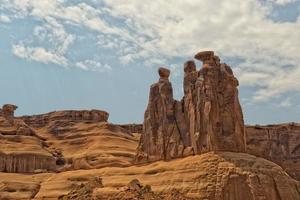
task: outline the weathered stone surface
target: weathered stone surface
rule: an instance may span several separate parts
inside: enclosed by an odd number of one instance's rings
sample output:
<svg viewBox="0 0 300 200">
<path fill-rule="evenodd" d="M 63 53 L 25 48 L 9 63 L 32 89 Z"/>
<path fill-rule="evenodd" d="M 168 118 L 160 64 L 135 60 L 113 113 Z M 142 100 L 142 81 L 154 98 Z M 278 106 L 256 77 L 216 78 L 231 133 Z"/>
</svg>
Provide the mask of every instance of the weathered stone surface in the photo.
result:
<svg viewBox="0 0 300 200">
<path fill-rule="evenodd" d="M 238 82 L 229 66 L 223 63 L 221 64 L 219 58 L 211 51 L 207 51 L 198 53 L 195 58 L 203 61 L 203 66 L 198 72 L 194 61 L 187 61 L 184 65 L 184 79 L 183 83 L 184 93 L 184 97 L 180 102 L 173 99 L 173 90 L 171 84 L 168 79 L 162 78 L 162 71 L 167 71 L 167 78 L 169 75 L 169 71 L 163 68 L 159 68 L 160 81 L 152 85 L 150 91 L 149 101 L 144 118 L 143 133 L 138 150 L 137 157 L 138 162 L 149 161 L 160 159 L 168 159 L 211 151 L 226 151 L 245 152 L 245 141 L 244 124 L 242 110 L 239 103 L 237 86 Z"/>
<path fill-rule="evenodd" d="M 72 185 L 72 189 L 67 195 L 63 195 L 58 198 L 60 200 L 98 200 L 93 195 L 93 191 L 95 188 L 99 188 L 103 187 L 102 180 L 100 177 L 93 177 L 85 183 L 80 183 L 82 184 L 76 185 L 77 184 Z"/>
<path fill-rule="evenodd" d="M 143 131 L 143 125 L 141 124 L 121 124 L 123 125 L 118 125 L 121 127 L 128 131 L 128 132 L 133 133 L 140 133 L 140 135 Z"/>
<path fill-rule="evenodd" d="M 161 68 L 158 69 L 158 72 L 161 79 L 168 79 L 170 74 L 170 70 L 166 68 L 161 67 Z"/>
<path fill-rule="evenodd" d="M 231 70 L 230 67 L 225 64 L 220 64 L 218 57 L 214 56 L 213 53 L 206 53 L 199 59 L 203 60 L 203 66 L 198 73 L 197 81 L 193 80 L 189 82 L 189 87 L 191 88 L 188 93 L 184 96 L 183 100 L 185 104 L 185 110 L 189 115 L 185 120 L 190 123 L 188 131 L 191 136 L 192 147 L 196 153 L 200 153 L 213 150 L 218 151 L 234 151 L 241 152 L 245 151 L 244 132 L 244 124 L 242 110 L 239 102 L 237 89 L 238 83 Z"/>
<path fill-rule="evenodd" d="M 60 196 L 71 194 L 80 194 L 95 197 L 92 199 L 122 199 L 128 197 L 127 199 L 147 199 L 147 197 L 159 197 L 151 199 L 173 200 L 177 199 L 226 200 L 299 200 L 300 196 L 300 182 L 293 179 L 285 173 L 279 165 L 265 159 L 244 153 L 222 152 L 215 153 L 211 152 L 199 155 L 191 156 L 185 158 L 172 160 L 168 162 L 160 161 L 148 164 L 129 166 L 131 167 L 117 167 L 88 170 L 80 170 L 57 173 L 45 174 L 46 178 L 40 175 L 32 175 L 14 174 L 9 177 L 7 173 L 0 173 L 0 196 L 7 193 L 1 190 L 1 182 L 12 182 L 12 176 L 20 182 L 27 183 L 32 180 L 40 180 L 41 187 L 34 199 L 38 200 L 43 199 L 56 199 Z M 103 187 L 96 186 L 91 188 L 87 187 L 86 190 L 78 188 L 74 190 L 74 186 L 83 184 L 83 189 L 93 177 L 101 177 L 103 181 Z M 127 184 L 134 179 L 139 179 L 138 187 L 133 187 Z M 22 198 L 13 198 L 17 200 Z"/>
<path fill-rule="evenodd" d="M 162 72 L 168 72 L 168 70 L 164 68 L 160 68 L 158 72 L 160 76 L 159 82 L 152 85 L 150 89 L 149 101 L 144 117 L 144 131 L 141 137 L 140 143 L 137 156 L 137 160 L 140 162 L 151 160 L 151 161 L 163 159 L 168 160 L 172 158 L 181 156 L 184 148 L 176 121 L 175 115 L 176 111 L 176 106 L 177 102 L 173 98 L 173 91 L 172 86 L 168 79 L 166 79 L 162 76 Z"/>
<path fill-rule="evenodd" d="M 52 154 L 47 151 L 44 147 L 43 139 L 37 135 L 34 129 L 33 129 L 26 124 L 20 119 L 16 119 L 14 116 L 14 111 L 18 107 L 10 104 L 5 104 L 2 109 L 2 114 L 0 117 L 0 171 L 4 172 L 17 173 L 32 173 L 38 170 L 54 171 L 56 167 L 55 163 L 55 159 Z"/>
<path fill-rule="evenodd" d="M 72 121 L 76 122 L 77 121 L 98 122 L 107 122 L 108 120 L 109 115 L 110 114 L 105 111 L 97 110 L 66 110 L 62 111 L 57 111 L 39 115 L 25 116 L 20 117 L 24 122 L 30 126 L 38 128 L 46 125 L 50 122 L 55 121 Z"/>
<path fill-rule="evenodd" d="M 2 110 L 1 108 L 0 115 L 1 115 L 6 118 L 8 119 L 12 119 L 14 116 L 14 112 L 17 108 L 17 106 L 12 104 L 5 104 L 4 106 L 3 104 Z"/>
<path fill-rule="evenodd" d="M 295 123 L 283 124 L 260 126 L 246 126 L 246 135 L 247 153 L 262 157 L 272 161 L 276 163 L 282 167 L 289 175 L 298 180 L 300 180 L 300 124 Z"/>
<path fill-rule="evenodd" d="M 0 152 L 0 171 L 2 172 L 17 173 L 30 173 L 39 172 L 39 171 L 36 170 L 41 170 L 40 172 L 43 172 L 43 170 L 47 171 L 51 171 L 55 170 L 55 158 L 50 154 L 39 154 L 38 152 L 34 152 L 26 153 L 27 152 L 9 153 L 5 154 Z"/>
</svg>

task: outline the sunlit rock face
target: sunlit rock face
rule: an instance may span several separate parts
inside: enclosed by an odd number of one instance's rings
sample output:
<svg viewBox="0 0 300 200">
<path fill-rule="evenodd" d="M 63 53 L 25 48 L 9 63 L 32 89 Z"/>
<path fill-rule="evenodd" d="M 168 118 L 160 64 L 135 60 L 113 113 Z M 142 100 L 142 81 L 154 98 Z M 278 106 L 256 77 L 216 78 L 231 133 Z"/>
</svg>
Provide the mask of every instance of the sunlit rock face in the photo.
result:
<svg viewBox="0 0 300 200">
<path fill-rule="evenodd" d="M 170 73 L 168 69 L 161 67 L 158 71 L 160 78 L 158 82 L 152 85 L 150 89 L 149 102 L 144 116 L 143 133 L 138 150 L 137 157 L 138 162 L 159 160 L 161 159 L 168 160 L 172 158 L 181 157 L 194 154 L 198 154 L 210 151 L 224 151 L 245 152 L 245 139 L 243 113 L 239 102 L 237 89 L 238 81 L 234 76 L 230 67 L 224 63 L 220 63 L 220 59 L 211 51 L 206 51 L 195 54 L 195 58 L 203 62 L 201 69 L 197 71 L 195 61 L 187 61 L 184 65 L 184 78 L 183 83 L 184 95 L 181 101 L 177 101 L 173 99 L 173 89 L 171 84 L 168 79 Z"/>
<path fill-rule="evenodd" d="M 173 99 L 173 92 L 172 85 L 168 79 L 170 72 L 167 68 L 159 68 L 158 72 L 160 76 L 159 81 L 151 86 L 150 90 L 149 101 L 144 117 L 144 122 L 143 126 L 144 132 L 141 137 L 137 158 L 140 161 L 154 160 L 158 160 L 162 159 L 167 160 L 175 157 L 179 157 L 184 149 L 183 143 L 175 116 L 176 112 L 176 105 L 178 102 Z"/>
<path fill-rule="evenodd" d="M 0 172 L 21 173 L 32 173 L 38 170 L 51 171 L 55 170 L 55 159 L 52 154 L 47 151 L 44 147 L 43 140 L 36 134 L 35 130 L 30 127 L 22 120 L 14 117 L 14 112 L 17 108 L 17 106 L 10 104 L 4 104 L 0 112 Z"/>
<path fill-rule="evenodd" d="M 268 159 L 278 164 L 292 177 L 300 181 L 300 123 L 287 123 L 285 124 L 280 124 L 260 126 L 259 125 L 246 127 L 246 141 L 247 153 Z"/>
</svg>

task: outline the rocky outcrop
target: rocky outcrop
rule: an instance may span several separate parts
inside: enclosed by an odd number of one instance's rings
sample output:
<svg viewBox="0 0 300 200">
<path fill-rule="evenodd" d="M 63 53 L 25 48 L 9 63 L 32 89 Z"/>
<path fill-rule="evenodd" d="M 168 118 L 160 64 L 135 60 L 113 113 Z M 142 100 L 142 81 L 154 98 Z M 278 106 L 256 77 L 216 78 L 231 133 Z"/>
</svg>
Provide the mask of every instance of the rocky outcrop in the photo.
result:
<svg viewBox="0 0 300 200">
<path fill-rule="evenodd" d="M 159 68 L 158 72 L 160 76 L 160 78 L 158 82 L 152 85 L 151 85 L 148 105 L 144 115 L 143 132 L 141 137 L 137 155 L 138 162 L 151 161 L 163 159 L 166 160 L 173 158 L 182 156 L 184 149 L 184 144 L 181 138 L 181 133 L 176 120 L 176 112 L 180 106 L 181 107 L 180 103 L 173 99 L 173 91 L 172 86 L 168 79 L 170 72 L 167 68 Z"/>
<path fill-rule="evenodd" d="M 56 162 L 55 158 L 51 155 L 40 155 L 36 153 L 33 152 L 29 153 L 24 152 L 18 153 L 9 153 L 7 154 L 0 152 L 0 171 L 2 172 L 15 173 L 30 173 L 47 171 L 51 171 L 55 170 L 55 162 Z"/>
<path fill-rule="evenodd" d="M 145 113 L 143 127 L 143 132 L 137 154 L 137 162 L 153 161 L 161 159 L 168 160 L 172 158 L 181 157 L 188 155 L 204 153 L 210 151 L 226 151 L 245 152 L 245 139 L 243 115 L 239 101 L 237 88 L 238 82 L 229 66 L 223 63 L 220 63 L 220 59 L 210 51 L 198 53 L 195 57 L 203 62 L 202 68 L 197 71 L 194 61 L 187 61 L 184 65 L 184 80 L 183 84 L 184 92 L 184 98 L 180 101 L 173 100 L 173 91 L 172 86 L 168 79 L 170 72 L 167 68 L 160 68 L 158 72 L 160 76 L 159 82 L 152 85 L 150 89 L 149 102 Z"/>
<path fill-rule="evenodd" d="M 183 99 L 185 115 L 185 120 L 189 126 L 188 125 L 187 131 L 191 139 L 191 145 L 196 153 L 201 153 L 209 151 L 232 151 L 241 152 L 245 151 L 244 132 L 244 124 L 242 110 L 238 98 L 238 89 L 237 91 L 238 82 L 229 66 L 224 63 L 220 63 L 220 59 L 210 51 L 198 53 L 195 58 L 204 62 L 202 67 L 197 73 L 195 65 L 192 61 L 188 61 L 185 66 L 184 90 L 185 94 Z"/>
<path fill-rule="evenodd" d="M 39 171 L 51 171 L 55 170 L 56 166 L 56 158 L 44 147 L 45 145 L 42 138 L 36 134 L 35 130 L 30 127 L 22 120 L 14 117 L 14 112 L 18 106 L 7 104 L 2 107 L 1 111 L 0 120 L 0 172 L 19 173 L 31 173 Z"/>
<path fill-rule="evenodd" d="M 1 116 L 7 119 L 8 120 L 12 120 L 14 117 L 14 112 L 17 108 L 17 106 L 12 104 L 7 104 L 3 105 L 2 109 L 0 109 L 0 116 Z"/>
<path fill-rule="evenodd" d="M 283 124 L 260 126 L 259 125 L 253 126 L 246 126 L 246 135 L 247 153 L 262 157 L 272 161 L 280 165 L 284 169 L 293 177 L 298 180 L 300 180 L 300 124 L 295 123 Z"/>
<path fill-rule="evenodd" d="M 128 132 L 133 133 L 140 133 L 140 135 L 143 131 L 143 125 L 141 124 L 121 124 L 123 125 L 118 125 L 121 127 L 128 131 Z"/>
<path fill-rule="evenodd" d="M 95 188 L 99 188 L 103 187 L 102 180 L 100 177 L 93 177 L 85 183 L 81 183 L 80 185 L 74 185 L 73 184 L 72 189 L 67 195 L 63 195 L 58 198 L 60 200 L 84 200 L 82 199 L 89 200 L 98 200 L 93 195 L 93 191 Z"/>
<path fill-rule="evenodd" d="M 97 110 L 79 110 L 81 111 L 73 110 L 67 110 L 63 111 L 56 111 L 44 114 L 39 115 L 25 116 L 20 117 L 24 122 L 30 126 L 37 128 L 45 126 L 50 122 L 53 121 L 72 121 L 77 122 L 75 121 L 90 122 L 107 122 L 108 120 L 109 115 L 110 114 L 105 111 Z"/>
<path fill-rule="evenodd" d="M 31 136 L 36 135 L 33 129 L 31 128 L 26 124 L 25 124 L 23 120 L 17 119 L 14 116 L 14 112 L 17 108 L 17 106 L 10 104 L 4 104 L 0 112 L 0 134 L 5 135 L 20 135 Z"/>
</svg>

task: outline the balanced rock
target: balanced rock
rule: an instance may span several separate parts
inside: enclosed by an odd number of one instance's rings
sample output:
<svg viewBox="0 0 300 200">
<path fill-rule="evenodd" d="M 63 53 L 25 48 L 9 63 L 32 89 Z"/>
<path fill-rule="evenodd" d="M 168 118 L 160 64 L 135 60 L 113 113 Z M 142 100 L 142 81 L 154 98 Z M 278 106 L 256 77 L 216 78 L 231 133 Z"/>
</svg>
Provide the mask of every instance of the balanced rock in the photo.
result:
<svg viewBox="0 0 300 200">
<path fill-rule="evenodd" d="M 213 51 L 206 51 L 195 54 L 195 58 L 204 62 L 202 68 L 198 71 L 193 60 L 187 61 L 184 65 L 184 79 L 183 84 L 184 92 L 184 96 L 180 102 L 173 99 L 173 91 L 172 86 L 168 79 L 170 71 L 164 68 L 159 68 L 160 81 L 151 86 L 148 106 L 145 112 L 143 128 L 143 132 L 138 149 L 137 158 L 137 162 L 146 161 L 152 161 L 160 159 L 168 160 L 172 158 L 180 157 L 212 151 L 224 151 L 245 152 L 245 139 L 243 113 L 239 102 L 237 86 L 238 82 L 229 66 L 224 63 L 220 63 L 219 57 L 214 55 Z"/>
<path fill-rule="evenodd" d="M 158 71 L 160 78 L 164 79 L 168 79 L 170 74 L 170 70 L 166 68 L 161 67 L 161 68 L 158 69 Z"/>
</svg>

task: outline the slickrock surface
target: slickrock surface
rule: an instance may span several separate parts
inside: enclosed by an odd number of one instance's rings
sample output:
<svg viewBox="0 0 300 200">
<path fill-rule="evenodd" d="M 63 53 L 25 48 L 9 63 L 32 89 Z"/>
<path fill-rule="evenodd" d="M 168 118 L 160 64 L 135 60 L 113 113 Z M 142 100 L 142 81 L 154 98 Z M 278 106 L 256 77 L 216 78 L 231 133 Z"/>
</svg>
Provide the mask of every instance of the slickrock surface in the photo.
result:
<svg viewBox="0 0 300 200">
<path fill-rule="evenodd" d="M 246 126 L 247 144 L 247 153 L 262 157 L 272 161 L 278 164 L 293 177 L 298 180 L 300 180 L 300 124 L 294 123 L 288 124 L 280 124 L 264 126 Z"/>
<path fill-rule="evenodd" d="M 243 153 L 222 152 L 224 153 L 207 153 L 200 155 L 192 156 L 167 162 L 161 161 L 146 165 L 133 166 L 122 168 L 117 167 L 85 170 L 70 171 L 59 173 L 31 175 L 17 174 L 11 180 L 12 174 L 0 173 L 0 180 L 7 185 L 12 184 L 12 182 L 27 183 L 26 187 L 33 187 L 38 183 L 40 186 L 39 190 L 35 196 L 34 200 L 47 199 L 57 199 L 65 195 L 79 193 L 74 190 L 74 186 L 83 183 L 83 187 L 86 187 L 88 182 L 94 177 L 101 177 L 103 186 L 94 187 L 92 195 L 92 199 L 111 199 L 116 195 L 121 195 L 127 192 L 136 195 L 141 193 L 132 192 L 132 189 L 128 191 L 128 183 L 137 178 L 142 184 L 142 188 L 148 185 L 146 189 L 156 195 L 160 195 L 165 199 L 176 191 L 183 197 L 193 199 L 222 200 L 240 199 L 247 200 L 261 199 L 270 200 L 298 200 L 300 197 L 300 183 L 293 179 L 284 172 L 281 167 L 267 160 Z M 2 198 L 6 196 L 18 193 L 22 196 L 28 195 L 32 195 L 25 191 L 21 190 L 17 192 L 8 191 L 0 186 L 0 194 Z"/>
<path fill-rule="evenodd" d="M 220 63 L 220 59 L 210 51 L 198 53 L 195 57 L 203 62 L 202 68 L 197 72 L 194 61 L 187 61 L 184 65 L 184 79 L 183 83 L 184 91 L 184 98 L 180 101 L 174 100 L 172 86 L 168 79 L 170 72 L 167 68 L 159 68 L 158 73 L 160 77 L 159 81 L 151 86 L 148 105 L 144 115 L 143 132 L 140 142 L 137 155 L 137 162 L 143 162 L 159 160 L 169 160 L 173 158 L 182 157 L 189 155 L 198 154 L 210 151 L 224 151 L 245 152 L 245 139 L 243 113 L 239 102 L 237 86 L 238 82 L 229 66 L 223 63 Z"/>
<path fill-rule="evenodd" d="M 59 111 L 58 113 L 54 113 L 36 116 L 30 119 L 49 119 L 40 124 L 40 120 L 30 120 L 29 124 L 32 124 L 40 137 L 44 138 L 46 144 L 51 152 L 57 156 L 57 170 L 62 171 L 76 169 L 88 169 L 105 167 L 110 166 L 128 166 L 132 164 L 132 161 L 135 155 L 136 144 L 139 137 L 134 135 L 117 125 L 109 124 L 106 117 L 104 121 L 98 114 L 104 113 L 107 118 L 109 116 L 102 111 Z M 91 115 L 86 114 L 85 118 L 83 113 L 95 114 Z M 94 118 L 89 116 L 97 116 Z"/>
</svg>

